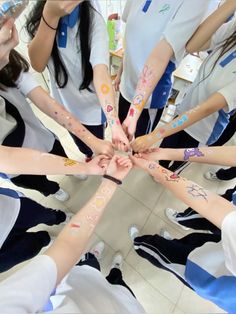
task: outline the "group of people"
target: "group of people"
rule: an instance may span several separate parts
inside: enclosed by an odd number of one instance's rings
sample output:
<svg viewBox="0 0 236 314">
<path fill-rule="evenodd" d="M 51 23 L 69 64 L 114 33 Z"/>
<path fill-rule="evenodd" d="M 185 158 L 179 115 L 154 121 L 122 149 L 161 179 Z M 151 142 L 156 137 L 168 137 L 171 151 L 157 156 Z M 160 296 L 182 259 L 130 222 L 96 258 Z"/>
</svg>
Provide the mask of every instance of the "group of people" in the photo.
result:
<svg viewBox="0 0 236 314">
<path fill-rule="evenodd" d="M 140 235 L 137 226 L 131 226 L 129 233 L 137 254 L 149 260 L 152 264 L 176 275 L 182 282 L 202 296 L 232 314 L 236 308 L 234 293 L 236 286 L 236 270 L 234 260 L 236 256 L 236 237 L 234 225 L 236 221 L 236 210 L 235 187 L 229 190 L 221 197 L 180 176 L 179 169 L 187 162 L 211 163 L 232 168 L 208 175 L 208 179 L 222 179 L 226 172 L 228 180 L 235 177 L 236 157 L 236 146 L 222 146 L 235 134 L 236 99 L 234 93 L 235 86 L 236 40 L 235 0 L 227 0 L 203 22 L 210 0 L 127 0 L 123 14 L 126 29 L 124 39 L 125 50 L 122 64 L 114 83 L 109 74 L 108 36 L 104 20 L 91 1 L 78 0 L 68 1 L 45 0 L 36 2 L 27 17 L 26 28 L 30 38 L 28 48 L 30 63 L 14 49 L 18 43 L 17 31 L 13 19 L 7 19 L 0 31 L 0 167 L 1 177 L 20 187 L 36 190 L 46 196 L 52 195 L 60 201 L 68 201 L 69 195 L 58 183 L 48 179 L 46 175 L 72 175 L 84 180 L 89 175 L 103 176 L 102 182 L 92 198 L 69 220 L 63 211 L 45 207 L 14 189 L 0 188 L 0 271 L 5 271 L 17 264 L 34 257 L 27 265 L 0 283 L 0 308 L 3 313 L 69 312 L 74 313 L 145 313 L 144 309 L 123 279 L 121 271 L 122 258 L 119 254 L 115 256 L 109 275 L 105 278 L 101 274 L 98 259 L 102 256 L 103 246 L 101 242 L 84 255 L 84 250 L 116 189 L 134 166 L 142 169 L 190 207 L 184 212 L 179 214 L 175 209 L 166 208 L 166 215 L 174 223 L 183 228 L 190 228 L 208 232 L 192 233 L 181 239 L 174 239 L 165 231 L 160 235 Z M 159 122 L 171 91 L 172 83 L 172 74 L 186 53 L 195 53 L 203 50 L 208 52 L 195 80 L 177 109 L 177 116 L 169 123 L 159 126 Z M 68 157 L 58 137 L 45 127 L 33 111 L 26 98 L 30 100 L 43 112 L 67 129 L 79 150 L 84 154 L 84 162 L 79 162 Z M 51 242 L 47 231 L 27 232 L 31 228 L 41 223 L 51 225 L 64 223 L 64 227 L 58 236 L 41 255 L 35 256 Z M 48 67 L 50 79 L 50 95 L 35 81 L 30 73 L 30 65 L 39 73 Z M 112 141 L 104 140 L 104 131 L 107 125 L 111 128 Z M 117 111 L 115 91 L 120 91 Z M 130 152 L 127 156 L 120 156 L 116 151 Z M 151 147 L 161 141 L 159 149 Z"/>
</svg>

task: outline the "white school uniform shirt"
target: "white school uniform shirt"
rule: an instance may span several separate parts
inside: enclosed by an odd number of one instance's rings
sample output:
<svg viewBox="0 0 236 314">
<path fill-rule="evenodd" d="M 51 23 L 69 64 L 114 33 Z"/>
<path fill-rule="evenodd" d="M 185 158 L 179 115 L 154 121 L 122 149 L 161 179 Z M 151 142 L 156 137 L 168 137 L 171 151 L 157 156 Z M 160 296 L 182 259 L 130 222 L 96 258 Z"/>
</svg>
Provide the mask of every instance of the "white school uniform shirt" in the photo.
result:
<svg viewBox="0 0 236 314">
<path fill-rule="evenodd" d="M 58 46 L 59 52 L 68 74 L 68 84 L 63 88 L 58 87 L 54 77 L 54 68 L 52 58 L 50 58 L 48 65 L 50 77 L 50 88 L 52 96 L 77 118 L 78 118 L 81 123 L 87 125 L 102 125 L 105 121 L 103 112 L 97 96 L 95 90 L 93 83 L 90 84 L 90 88 L 94 91 L 92 93 L 87 90 L 79 90 L 82 80 L 81 54 L 80 49 L 80 40 L 78 34 L 78 21 L 74 27 L 67 29 L 67 40 L 65 49 Z M 94 10 L 94 15 L 91 39 L 91 49 L 90 62 L 93 68 L 97 65 L 103 64 L 109 67 L 109 59 L 108 36 L 105 22 L 102 16 L 98 12 Z M 57 45 L 58 43 L 58 36 L 57 38 Z"/>
<path fill-rule="evenodd" d="M 25 127 L 25 134 L 23 143 L 22 147 L 26 148 L 30 148 L 49 153 L 52 149 L 55 141 L 55 135 L 46 128 L 36 116 L 33 111 L 26 99 L 27 95 L 34 89 L 40 85 L 34 80 L 32 75 L 28 72 L 22 72 L 19 78 L 16 83 L 17 88 L 9 88 L 5 91 L 0 91 L 0 95 L 7 99 L 9 102 L 17 108 L 21 116 L 24 121 Z M 0 138 L 2 143 L 9 133 L 14 129 L 16 125 L 16 121 L 12 117 L 11 124 L 12 122 L 11 128 L 7 129 L 0 128 Z M 11 119 L 5 110 L 5 105 L 3 99 L 1 99 L 1 113 L 0 122 L 6 118 Z M 7 175 L 10 177 L 14 177 L 14 175 Z"/>
<path fill-rule="evenodd" d="M 123 19 L 126 24 L 125 38 L 124 41 L 125 51 L 123 61 L 123 70 L 120 87 L 121 94 L 127 101 L 131 102 L 134 96 L 139 77 L 146 61 L 152 51 L 161 39 L 165 39 L 171 46 L 174 52 L 172 60 L 172 64 L 178 65 L 182 59 L 185 53 L 185 46 L 187 42 L 201 22 L 209 4 L 209 0 L 127 0 L 123 15 Z M 170 86 L 166 91 L 164 87 L 162 93 L 154 102 L 162 102 L 161 97 L 165 97 L 167 92 L 169 93 Z M 145 107 L 147 108 L 156 106 L 151 104 L 153 100 L 151 96 Z M 173 66 L 172 71 L 176 68 Z"/>
<path fill-rule="evenodd" d="M 188 134 L 202 144 L 207 145 L 213 144 L 221 135 L 228 123 L 229 113 L 233 113 L 236 108 L 236 45 L 220 58 L 211 74 L 209 75 L 222 49 L 217 49 L 225 39 L 227 39 L 236 29 L 236 19 L 234 18 L 233 20 L 223 25 L 213 36 L 209 50 L 213 50 L 211 53 L 203 63 L 194 82 L 185 96 L 181 104 L 178 106 L 177 113 L 180 114 L 191 109 L 205 101 L 214 93 L 220 93 L 225 99 L 227 103 L 226 108 L 216 112 L 187 128 L 185 130 Z"/>
<path fill-rule="evenodd" d="M 186 265 L 185 275 L 185 279 L 196 292 L 197 293 L 204 298 L 210 300 L 228 313 L 235 313 L 236 309 L 236 299 L 235 295 L 236 291 L 236 230 L 236 210 L 226 216 L 223 221 L 221 230 L 222 232 L 222 241 L 217 243 L 212 242 L 208 242 L 202 246 L 192 251 L 188 257 Z"/>
<path fill-rule="evenodd" d="M 44 255 L 36 257 L 27 265 L 6 280 L 0 283 L 0 312 L 3 313 L 61 313 L 96 313 L 119 314 L 123 313 L 128 314 L 142 314 L 146 312 L 143 308 L 126 287 L 115 285 L 111 285 L 99 271 L 89 266 L 75 266 L 55 291 L 57 272 L 56 265 L 51 257 Z"/>
<path fill-rule="evenodd" d="M 24 195 L 23 194 L 14 190 L 6 188 L 2 188 L 0 186 L 0 238 L 0 249 L 11 231 L 14 225 L 19 214 L 20 208 L 20 197 Z"/>
</svg>

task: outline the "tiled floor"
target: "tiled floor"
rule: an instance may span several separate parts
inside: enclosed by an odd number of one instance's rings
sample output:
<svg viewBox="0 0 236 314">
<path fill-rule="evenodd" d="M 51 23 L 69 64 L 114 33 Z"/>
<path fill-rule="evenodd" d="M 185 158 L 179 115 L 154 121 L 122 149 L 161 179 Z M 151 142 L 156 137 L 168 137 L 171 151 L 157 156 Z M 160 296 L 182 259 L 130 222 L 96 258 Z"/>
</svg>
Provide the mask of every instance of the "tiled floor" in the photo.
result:
<svg viewBox="0 0 236 314">
<path fill-rule="evenodd" d="M 124 270 L 124 277 L 126 281 L 134 291 L 137 297 L 149 314 L 159 314 L 206 313 L 222 313 L 221 309 L 211 303 L 204 300 L 198 296 L 192 291 L 186 287 L 171 274 L 154 267 L 135 253 L 127 233 L 129 226 L 134 223 L 140 227 L 142 233 L 149 234 L 158 233 L 163 226 L 176 237 L 180 237 L 187 233 L 168 222 L 163 212 L 164 208 L 171 206 L 179 210 L 183 210 L 186 206 L 175 198 L 160 185 L 153 181 L 151 177 L 141 171 L 132 170 L 124 184 L 118 190 L 108 206 L 105 214 L 90 242 L 92 244 L 102 239 L 106 244 L 106 249 L 105 256 L 101 263 L 104 274 L 108 272 L 112 257 L 115 251 L 120 250 L 125 257 Z M 77 212 L 90 197 L 94 192 L 99 184 L 101 178 L 95 177 L 91 177 L 86 181 L 80 181 L 74 177 L 64 176 L 54 176 L 53 179 L 58 181 L 63 188 L 69 192 L 71 197 L 68 202 L 62 204 L 51 197 L 44 198 L 37 192 L 24 191 L 25 194 L 46 205 L 55 208 L 60 208 L 66 211 L 70 211 Z M 193 164 L 184 171 L 184 176 L 193 180 L 211 190 L 221 193 L 229 186 L 229 183 L 208 182 L 202 177 L 203 172 L 210 168 L 209 166 Z M 43 120 L 47 126 L 52 128 L 60 138 L 69 156 L 77 159 L 82 157 L 78 152 L 75 146 L 68 136 L 66 131 L 51 120 L 40 113 L 39 115 Z M 58 234 L 60 227 L 46 228 L 53 234 Z M 6 273 L 0 275 L 1 280 L 21 265 Z M 1 185 L 7 186 L 9 183 L 1 182 Z"/>
</svg>

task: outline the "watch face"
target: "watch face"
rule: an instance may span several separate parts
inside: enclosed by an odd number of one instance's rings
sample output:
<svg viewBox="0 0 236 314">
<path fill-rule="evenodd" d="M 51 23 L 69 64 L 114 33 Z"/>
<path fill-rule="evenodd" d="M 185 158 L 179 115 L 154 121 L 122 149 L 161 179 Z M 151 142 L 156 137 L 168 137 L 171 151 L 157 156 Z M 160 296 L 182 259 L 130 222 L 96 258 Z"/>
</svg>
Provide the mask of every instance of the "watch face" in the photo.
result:
<svg viewBox="0 0 236 314">
<path fill-rule="evenodd" d="M 26 7 L 28 4 L 29 0 L 11 0 L 3 2 L 0 6 L 0 28 L 4 22 L 9 18 L 12 17 L 16 19 L 22 12 Z"/>
</svg>

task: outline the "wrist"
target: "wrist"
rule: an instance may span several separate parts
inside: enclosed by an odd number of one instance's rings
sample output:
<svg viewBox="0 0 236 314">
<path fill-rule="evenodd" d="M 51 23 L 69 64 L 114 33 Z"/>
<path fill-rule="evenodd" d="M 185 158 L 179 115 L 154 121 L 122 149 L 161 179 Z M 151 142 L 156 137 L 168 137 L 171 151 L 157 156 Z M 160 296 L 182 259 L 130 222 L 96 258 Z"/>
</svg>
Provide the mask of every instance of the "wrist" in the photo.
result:
<svg viewBox="0 0 236 314">
<path fill-rule="evenodd" d="M 57 16 L 53 13 L 55 12 L 50 12 L 50 9 L 49 11 L 45 5 L 42 15 L 49 25 L 54 28 L 57 28 L 59 23 L 60 17 L 61 16 Z"/>
</svg>

